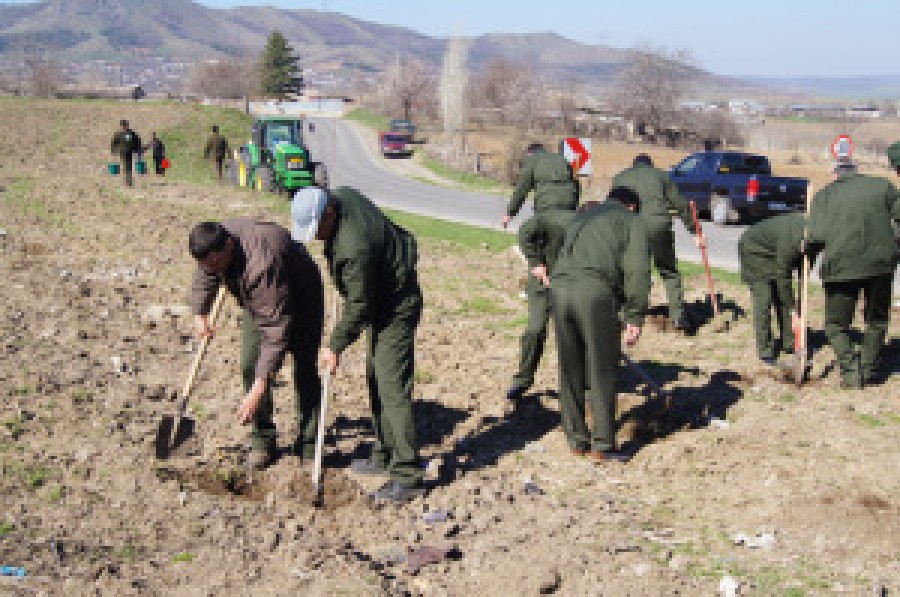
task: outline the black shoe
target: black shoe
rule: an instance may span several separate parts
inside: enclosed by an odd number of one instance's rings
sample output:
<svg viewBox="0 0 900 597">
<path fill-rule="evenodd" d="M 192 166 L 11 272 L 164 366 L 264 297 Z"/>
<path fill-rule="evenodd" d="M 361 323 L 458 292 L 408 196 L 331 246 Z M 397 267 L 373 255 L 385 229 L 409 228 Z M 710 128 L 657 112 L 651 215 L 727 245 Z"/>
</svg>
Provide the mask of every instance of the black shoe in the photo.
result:
<svg viewBox="0 0 900 597">
<path fill-rule="evenodd" d="M 405 503 L 417 498 L 425 495 L 425 489 L 419 484 L 408 486 L 404 485 L 395 480 L 391 480 L 386 483 L 376 492 L 370 494 L 370 498 L 374 500 L 379 500 L 388 501 L 396 503 Z"/>
<path fill-rule="evenodd" d="M 351 462 L 350 471 L 356 474 L 370 476 L 383 476 L 388 475 L 388 471 L 386 467 L 373 462 L 371 459 L 356 459 Z"/>
<path fill-rule="evenodd" d="M 775 357 L 760 357 L 760 359 L 759 359 L 764 365 L 769 366 L 775 366 L 777 363 L 777 358 Z"/>
<path fill-rule="evenodd" d="M 529 388 L 531 386 L 523 385 L 514 385 L 507 391 L 506 398 L 509 400 L 517 400 L 521 398 Z"/>
<path fill-rule="evenodd" d="M 694 324 L 688 317 L 684 316 L 674 321 L 672 325 L 674 329 L 679 331 L 687 335 L 693 335 L 696 331 Z"/>
</svg>

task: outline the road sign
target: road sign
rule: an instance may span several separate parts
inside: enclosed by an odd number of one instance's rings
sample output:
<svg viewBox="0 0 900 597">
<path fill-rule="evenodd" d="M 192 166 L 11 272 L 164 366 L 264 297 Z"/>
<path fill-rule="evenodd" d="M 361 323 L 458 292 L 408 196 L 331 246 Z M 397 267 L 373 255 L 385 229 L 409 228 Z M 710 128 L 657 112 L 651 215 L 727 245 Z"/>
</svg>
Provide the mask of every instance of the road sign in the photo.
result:
<svg viewBox="0 0 900 597">
<path fill-rule="evenodd" d="M 579 176 L 588 176 L 592 174 L 591 138 L 565 138 L 561 143 L 561 152 L 566 160 L 572 167 L 574 173 Z"/>
<path fill-rule="evenodd" d="M 831 149 L 834 159 L 841 160 L 851 159 L 853 152 L 853 145 L 851 137 L 845 134 L 842 134 L 835 138 L 832 144 Z"/>
</svg>

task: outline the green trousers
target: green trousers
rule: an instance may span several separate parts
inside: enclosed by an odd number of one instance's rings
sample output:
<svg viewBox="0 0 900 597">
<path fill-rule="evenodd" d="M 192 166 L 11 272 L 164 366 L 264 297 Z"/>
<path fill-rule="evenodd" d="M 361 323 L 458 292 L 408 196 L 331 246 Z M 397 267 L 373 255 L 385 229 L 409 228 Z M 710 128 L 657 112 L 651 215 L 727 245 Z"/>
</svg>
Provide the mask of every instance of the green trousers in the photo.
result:
<svg viewBox="0 0 900 597">
<path fill-rule="evenodd" d="M 297 435 L 293 448 L 294 453 L 304 458 L 313 458 L 321 397 L 321 384 L 317 370 L 317 359 L 321 341 L 324 313 L 321 280 L 317 292 L 314 283 L 309 284 L 308 295 L 301 306 L 295 308 L 302 316 L 295 319 L 287 352 L 292 355 L 294 370 L 295 413 L 297 424 Z M 275 450 L 277 434 L 273 416 L 274 406 L 270 379 L 269 386 L 263 396 L 252 422 L 251 441 L 254 450 Z M 245 309 L 243 315 L 241 363 L 244 390 L 249 391 L 255 380 L 255 369 L 259 353 L 261 334 L 259 327 L 253 321 L 249 312 Z"/>
<path fill-rule="evenodd" d="M 616 383 L 618 362 L 621 356 L 621 326 L 618 316 L 619 303 L 611 291 L 590 280 L 564 287 L 551 287 L 551 302 L 558 348 L 559 378 L 559 399 L 562 422 L 571 449 L 602 451 L 615 448 Z M 585 392 L 588 386 L 593 416 L 593 429 L 588 431 L 585 419 Z"/>
<path fill-rule="evenodd" d="M 512 385 L 518 387 L 529 387 L 533 384 L 535 373 L 540 362 L 547 338 L 550 313 L 550 302 L 549 289 L 544 286 L 530 274 L 527 293 L 528 299 L 528 321 L 527 326 L 520 339 L 520 357 L 518 370 L 513 378 Z"/>
<path fill-rule="evenodd" d="M 671 220 L 654 220 L 647 221 L 647 228 L 650 252 L 654 265 L 658 271 L 665 285 L 669 308 L 669 317 L 673 322 L 684 318 L 684 306 L 682 278 L 678 268 L 674 244 L 674 235 Z"/>
<path fill-rule="evenodd" d="M 757 351 L 759 358 L 764 359 L 773 359 L 778 356 L 779 350 L 788 353 L 792 353 L 794 348 L 794 337 L 791 318 L 794 302 L 792 281 L 788 278 L 780 278 L 753 281 L 750 285 L 753 302 L 754 323 Z M 779 332 L 780 342 L 776 342 L 772 332 L 772 313 L 774 309 Z"/>
<path fill-rule="evenodd" d="M 126 186 L 133 186 L 133 155 L 129 152 L 124 154 L 120 154 L 121 166 L 122 174 L 123 174 Z"/>
<path fill-rule="evenodd" d="M 893 273 L 850 281 L 824 283 L 825 299 L 825 333 L 834 352 L 844 381 L 852 385 L 871 376 L 877 368 L 880 355 L 889 324 L 892 291 Z M 864 316 L 865 328 L 862 342 L 858 355 L 849 332 L 860 291 L 864 298 Z"/>
<path fill-rule="evenodd" d="M 372 413 L 372 419 L 376 440 L 372 450 L 371 459 L 377 465 L 387 468 L 392 479 L 409 486 L 419 483 L 424 476 L 420 466 L 413 411 L 414 362 L 415 332 L 421 318 L 422 306 L 422 295 L 416 283 L 415 288 L 389 312 L 378 314 L 376 321 L 367 327 L 368 347 L 366 366 L 368 388 Z"/>
</svg>

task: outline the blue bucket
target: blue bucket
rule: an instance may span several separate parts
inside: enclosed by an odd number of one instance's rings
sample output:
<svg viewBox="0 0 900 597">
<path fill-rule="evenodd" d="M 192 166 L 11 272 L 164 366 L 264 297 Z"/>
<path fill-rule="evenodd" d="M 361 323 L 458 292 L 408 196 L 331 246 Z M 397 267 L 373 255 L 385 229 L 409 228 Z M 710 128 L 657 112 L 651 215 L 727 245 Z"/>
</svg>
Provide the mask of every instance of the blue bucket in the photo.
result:
<svg viewBox="0 0 900 597">
<path fill-rule="evenodd" d="M 121 167 L 119 163 L 109 163 L 108 166 L 108 170 L 110 175 L 119 175 L 121 170 Z"/>
<path fill-rule="evenodd" d="M 140 175 L 145 175 L 147 172 L 147 164 L 145 161 L 141 160 L 135 163 L 135 171 Z"/>
</svg>

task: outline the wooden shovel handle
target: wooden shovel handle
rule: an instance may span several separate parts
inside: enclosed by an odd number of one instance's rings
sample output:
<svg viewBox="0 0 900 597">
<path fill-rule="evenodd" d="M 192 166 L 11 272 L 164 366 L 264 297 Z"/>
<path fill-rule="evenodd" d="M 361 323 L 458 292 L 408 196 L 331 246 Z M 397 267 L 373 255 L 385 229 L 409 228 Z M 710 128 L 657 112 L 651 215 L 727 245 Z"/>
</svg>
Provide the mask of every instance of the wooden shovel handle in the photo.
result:
<svg viewBox="0 0 900 597">
<path fill-rule="evenodd" d="M 719 307 L 716 292 L 715 294 L 714 282 L 709 263 L 707 249 L 705 245 L 701 245 L 700 250 L 706 276 L 709 296 L 712 304 L 715 318 L 719 316 Z M 697 210 L 695 201 L 690 201 L 691 214 L 694 222 L 695 230 L 697 236 L 702 236 L 702 229 Z"/>
<path fill-rule="evenodd" d="M 194 359 L 190 369 L 182 391 L 182 398 L 185 403 L 191 391 L 201 362 L 205 355 L 211 339 L 209 335 L 201 339 L 200 345 Z M 220 286 L 209 315 L 209 321 L 211 325 L 215 323 L 221 308 L 226 291 L 226 286 Z"/>
</svg>

